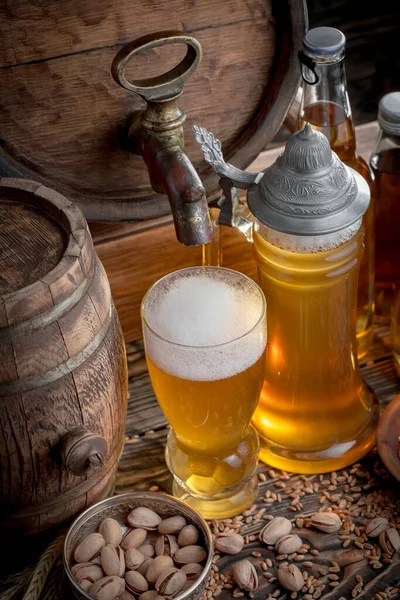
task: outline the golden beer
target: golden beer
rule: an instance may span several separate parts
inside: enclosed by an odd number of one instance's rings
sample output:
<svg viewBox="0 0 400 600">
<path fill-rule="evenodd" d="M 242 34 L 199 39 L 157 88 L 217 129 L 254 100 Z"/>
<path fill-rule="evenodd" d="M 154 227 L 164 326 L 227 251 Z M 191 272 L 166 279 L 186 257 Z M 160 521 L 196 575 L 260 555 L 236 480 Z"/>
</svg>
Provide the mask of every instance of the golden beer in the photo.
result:
<svg viewBox="0 0 400 600">
<path fill-rule="evenodd" d="M 282 469 L 306 473 L 329 471 L 341 468 L 359 459 L 374 443 L 374 430 L 378 413 L 377 403 L 373 395 L 362 383 L 357 362 L 356 317 L 358 274 L 362 257 L 363 227 L 345 242 L 325 250 L 321 240 L 300 252 L 273 244 L 268 239 L 268 228 L 260 225 L 254 233 L 254 246 L 259 269 L 260 283 L 267 300 L 268 344 L 266 362 L 265 382 L 253 420 L 261 439 L 261 459 L 267 463 Z M 280 236 L 285 240 L 296 236 Z"/>
<path fill-rule="evenodd" d="M 357 337 L 357 354 L 359 359 L 365 356 L 372 343 L 373 331 L 375 264 L 374 214 L 375 208 L 375 186 L 372 172 L 365 160 L 357 154 L 354 127 L 352 120 L 341 106 L 332 102 L 320 101 L 304 108 L 299 117 L 299 128 L 303 127 L 307 121 L 317 130 L 325 134 L 330 143 L 332 148 L 343 162 L 361 174 L 367 182 L 371 193 L 371 199 L 369 207 L 363 218 L 363 222 L 365 230 L 364 243 L 364 250 L 360 265 L 358 286 L 356 327 Z"/>
<path fill-rule="evenodd" d="M 147 364 L 155 395 L 171 427 L 166 452 L 167 463 L 174 477 L 174 494 L 186 500 L 208 517 L 226 516 L 236 514 L 252 503 L 255 490 L 251 480 L 257 464 L 259 448 L 258 436 L 250 424 L 262 387 L 265 365 L 266 327 L 264 298 L 260 289 L 255 283 L 240 273 L 226 269 L 212 267 L 194 268 L 173 273 L 155 284 L 144 299 L 142 312 Z"/>
</svg>

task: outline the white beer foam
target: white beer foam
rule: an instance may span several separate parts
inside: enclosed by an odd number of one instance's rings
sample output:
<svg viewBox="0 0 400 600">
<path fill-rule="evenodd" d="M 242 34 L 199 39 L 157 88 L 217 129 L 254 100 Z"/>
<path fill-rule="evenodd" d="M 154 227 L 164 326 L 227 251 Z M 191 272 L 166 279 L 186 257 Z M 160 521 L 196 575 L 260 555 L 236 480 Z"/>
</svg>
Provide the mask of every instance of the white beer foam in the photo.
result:
<svg viewBox="0 0 400 600">
<path fill-rule="evenodd" d="M 265 317 L 258 323 L 263 312 L 263 298 L 259 289 L 251 282 L 237 272 L 220 268 L 200 268 L 184 269 L 161 280 L 150 290 L 144 302 L 143 313 L 149 327 L 144 326 L 144 334 L 147 354 L 152 361 L 163 370 L 175 376 L 185 379 L 208 381 L 223 379 L 244 371 L 257 361 L 263 352 L 266 344 L 266 330 Z"/>
<path fill-rule="evenodd" d="M 362 219 L 360 219 L 343 230 L 329 234 L 312 236 L 302 236 L 282 233 L 272 229 L 256 221 L 255 225 L 255 229 L 261 236 L 272 244 L 285 250 L 302 253 L 313 253 L 331 250 L 350 240 L 359 230 L 362 223 Z"/>
</svg>

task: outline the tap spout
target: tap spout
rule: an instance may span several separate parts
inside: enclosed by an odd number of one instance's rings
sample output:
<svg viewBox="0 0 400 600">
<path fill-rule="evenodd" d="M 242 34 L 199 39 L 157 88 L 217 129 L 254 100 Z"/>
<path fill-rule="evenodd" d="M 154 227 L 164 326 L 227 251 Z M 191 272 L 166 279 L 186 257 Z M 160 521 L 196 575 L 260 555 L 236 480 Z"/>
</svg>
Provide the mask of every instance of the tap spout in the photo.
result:
<svg viewBox="0 0 400 600">
<path fill-rule="evenodd" d="M 185 245 L 204 245 L 212 240 L 212 229 L 205 189 L 195 168 L 184 151 L 183 123 L 186 116 L 173 99 L 161 103 L 149 102 L 145 111 L 134 115 L 128 122 L 128 137 L 133 151 L 141 154 L 146 163 L 152 188 L 155 192 L 168 195 L 178 240 Z"/>
<path fill-rule="evenodd" d="M 193 165 L 183 150 L 178 146 L 170 146 L 158 151 L 154 157 L 157 168 L 157 180 L 169 198 L 177 237 L 180 242 L 186 245 L 204 245 L 212 240 L 212 230 L 205 190 L 199 177 Z"/>
</svg>

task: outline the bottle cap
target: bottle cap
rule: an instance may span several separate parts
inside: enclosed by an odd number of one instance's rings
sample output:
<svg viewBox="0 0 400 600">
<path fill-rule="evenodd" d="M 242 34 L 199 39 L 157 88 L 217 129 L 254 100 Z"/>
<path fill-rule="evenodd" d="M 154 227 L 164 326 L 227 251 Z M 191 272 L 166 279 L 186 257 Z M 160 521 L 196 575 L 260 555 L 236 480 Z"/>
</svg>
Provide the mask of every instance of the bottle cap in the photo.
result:
<svg viewBox="0 0 400 600">
<path fill-rule="evenodd" d="M 394 92 L 386 94 L 382 97 L 379 103 L 378 114 L 378 121 L 381 128 L 384 132 L 393 135 L 400 135 L 400 92 Z"/>
<path fill-rule="evenodd" d="M 308 31 L 303 40 L 303 46 L 308 52 L 316 55 L 325 56 L 334 55 L 340 52 L 345 47 L 346 41 L 344 34 L 338 29 L 330 27 L 316 27 Z"/>
</svg>

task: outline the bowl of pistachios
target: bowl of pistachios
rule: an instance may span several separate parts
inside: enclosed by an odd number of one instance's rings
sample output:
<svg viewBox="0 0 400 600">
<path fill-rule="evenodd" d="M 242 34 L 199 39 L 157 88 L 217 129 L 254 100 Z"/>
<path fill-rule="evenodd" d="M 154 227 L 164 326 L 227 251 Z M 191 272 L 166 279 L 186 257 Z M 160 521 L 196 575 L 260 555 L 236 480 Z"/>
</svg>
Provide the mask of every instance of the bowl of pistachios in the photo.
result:
<svg viewBox="0 0 400 600">
<path fill-rule="evenodd" d="M 112 497 L 93 505 L 77 517 L 68 530 L 63 547 L 63 561 L 66 574 L 75 597 L 81 600 L 161 600 L 165 598 L 177 600 L 196 600 L 205 589 L 211 567 L 213 555 L 213 540 L 207 523 L 196 511 L 181 501 L 169 495 L 153 492 L 133 492 Z"/>
</svg>

